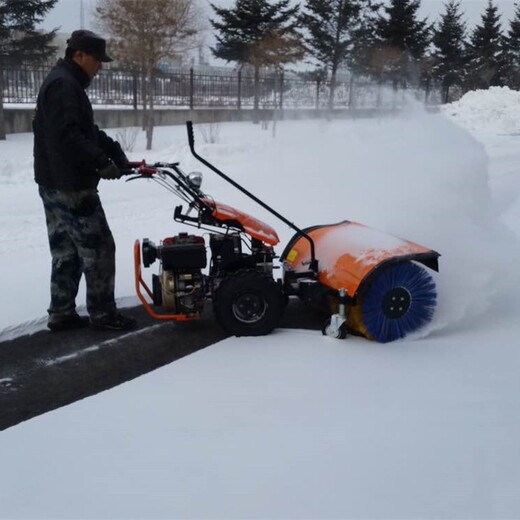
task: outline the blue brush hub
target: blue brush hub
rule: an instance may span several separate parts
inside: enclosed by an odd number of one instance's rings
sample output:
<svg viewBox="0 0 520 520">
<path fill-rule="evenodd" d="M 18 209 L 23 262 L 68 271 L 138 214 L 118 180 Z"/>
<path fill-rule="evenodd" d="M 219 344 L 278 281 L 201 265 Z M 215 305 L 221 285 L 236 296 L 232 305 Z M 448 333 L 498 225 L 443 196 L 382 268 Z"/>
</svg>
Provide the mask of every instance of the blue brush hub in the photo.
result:
<svg viewBox="0 0 520 520">
<path fill-rule="evenodd" d="M 362 305 L 362 312 L 363 322 L 368 331 L 377 341 L 385 343 L 401 338 L 430 322 L 435 311 L 437 293 L 434 281 L 424 268 L 417 264 L 410 262 L 403 262 L 386 267 L 374 281 L 365 294 Z"/>
</svg>

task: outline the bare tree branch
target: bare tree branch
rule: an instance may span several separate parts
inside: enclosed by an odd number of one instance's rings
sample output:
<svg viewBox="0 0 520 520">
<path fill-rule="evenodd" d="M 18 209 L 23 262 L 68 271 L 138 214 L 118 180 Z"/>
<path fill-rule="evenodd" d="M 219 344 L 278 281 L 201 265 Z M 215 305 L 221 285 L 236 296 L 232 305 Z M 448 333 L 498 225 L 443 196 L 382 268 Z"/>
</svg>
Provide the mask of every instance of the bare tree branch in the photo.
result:
<svg viewBox="0 0 520 520">
<path fill-rule="evenodd" d="M 147 132 L 147 149 L 151 149 L 154 122 L 153 105 L 153 90 L 156 73 L 162 61 L 182 61 L 188 52 L 200 45 L 200 34 L 202 29 L 200 11 L 195 0 L 98 0 L 96 11 L 96 18 L 103 32 L 110 36 L 111 44 L 111 52 L 120 65 L 135 71 L 143 79 L 143 107 L 145 111 L 144 126 Z"/>
</svg>

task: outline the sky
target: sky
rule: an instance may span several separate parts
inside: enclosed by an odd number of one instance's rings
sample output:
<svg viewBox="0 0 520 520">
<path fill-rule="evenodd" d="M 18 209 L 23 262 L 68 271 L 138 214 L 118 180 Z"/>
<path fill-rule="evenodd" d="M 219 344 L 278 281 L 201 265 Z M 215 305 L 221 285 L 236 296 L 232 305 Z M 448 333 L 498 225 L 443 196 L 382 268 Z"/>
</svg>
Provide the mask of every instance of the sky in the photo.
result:
<svg viewBox="0 0 520 520">
<path fill-rule="evenodd" d="M 57 6 L 47 15 L 44 25 L 47 28 L 61 27 L 61 31 L 68 32 L 81 27 L 81 13 L 83 10 L 84 15 L 83 17 L 86 28 L 94 29 L 91 14 L 96 4 L 96 0 L 59 0 Z M 461 0 L 461 9 L 465 14 L 465 19 L 467 20 L 469 28 L 479 23 L 483 12 L 487 5 L 487 0 Z M 444 10 L 444 2 L 440 0 L 422 0 L 420 15 L 423 17 L 428 17 L 430 21 L 435 21 Z M 502 16 L 503 23 L 510 19 L 514 16 L 514 0 L 496 0 L 496 3 Z M 235 4 L 233 0 L 216 0 L 212 3 L 222 7 L 231 7 Z M 209 13 L 212 12 L 207 2 L 203 0 L 200 5 L 206 5 Z"/>
<path fill-rule="evenodd" d="M 43 27 L 49 29 L 59 28 L 60 32 L 69 33 L 78 28 L 85 28 L 99 32 L 99 28 L 96 26 L 95 19 L 92 15 L 96 5 L 96 0 L 58 0 L 57 4 L 44 20 Z M 461 9 L 469 31 L 481 21 L 481 17 L 487 5 L 487 0 L 461 0 Z M 420 16 L 426 18 L 431 22 L 438 20 L 440 15 L 444 10 L 444 2 L 440 0 L 421 0 Z M 502 18 L 503 29 L 506 30 L 510 27 L 508 21 L 514 17 L 515 7 L 515 0 L 495 0 Z M 209 48 L 214 45 L 214 40 L 210 32 L 204 37 L 203 50 L 204 58 L 212 64 L 218 66 L 229 66 L 227 62 L 214 58 Z M 214 4 L 223 7 L 233 7 L 235 4 L 234 0 L 214 0 Z M 200 5 L 204 6 L 209 18 L 213 13 L 208 0 L 201 0 Z"/>
<path fill-rule="evenodd" d="M 416 335 L 384 346 L 355 336 L 340 341 L 325 337 L 318 331 L 278 330 L 262 338 L 230 338 L 123 385 L 0 432 L 0 518 L 321 518 L 462 518 L 499 519 L 520 517 L 520 377 L 518 270 L 520 255 L 520 94 L 505 88 L 470 93 L 438 114 L 426 113 L 414 104 L 397 117 L 342 121 L 285 121 L 265 130 L 249 123 L 221 124 L 218 143 L 205 143 L 199 127 L 195 128 L 198 152 L 301 227 L 349 218 L 440 251 L 440 273 L 433 273 L 440 297 L 433 323 Z M 16 133 L 0 143 L 0 181 L 3 197 L 0 213 L 0 262 L 1 290 L 0 340 L 45 327 L 50 262 L 42 208 L 32 178 L 32 135 Z M 116 291 L 120 304 L 133 302 L 132 254 L 134 239 L 148 237 L 156 242 L 181 230 L 170 218 L 178 200 L 154 183 L 103 182 L 99 190 L 117 245 Z M 154 149 L 146 153 L 140 132 L 130 158 L 164 161 L 179 160 L 186 171 L 201 169 L 188 150 L 184 127 L 157 128 Z M 204 169 L 203 191 L 264 220 L 277 229 L 283 247 L 293 232 Z M 88 348 L 125 349 L 125 336 Z M 1 372 L 0 383 L 16 386 L 17 374 Z M 58 364 L 63 361 L 49 357 L 34 362 Z M 77 300 L 83 313 L 84 289 Z M 112 136 L 133 130 L 112 129 Z M 140 332 L 146 349 L 146 329 Z"/>
</svg>

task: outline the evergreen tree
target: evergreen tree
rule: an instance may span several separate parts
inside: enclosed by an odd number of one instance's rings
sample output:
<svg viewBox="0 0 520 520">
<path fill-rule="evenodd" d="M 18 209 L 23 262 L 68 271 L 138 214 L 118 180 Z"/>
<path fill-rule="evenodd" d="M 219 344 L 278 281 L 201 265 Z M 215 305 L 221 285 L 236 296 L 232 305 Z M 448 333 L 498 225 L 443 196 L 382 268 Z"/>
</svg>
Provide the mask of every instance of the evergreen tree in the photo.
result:
<svg viewBox="0 0 520 520">
<path fill-rule="evenodd" d="M 230 9 L 220 8 L 210 3 L 218 19 L 209 21 L 217 32 L 216 37 L 217 43 L 215 47 L 211 49 L 214 56 L 229 61 L 236 62 L 241 65 L 251 65 L 254 70 L 254 106 L 255 116 L 258 116 L 259 100 L 259 76 L 261 67 L 278 66 L 300 60 L 304 53 L 304 48 L 301 42 L 301 37 L 297 31 L 299 6 L 290 7 L 290 0 L 282 0 L 272 3 L 266 0 L 236 0 L 234 7 Z"/>
<path fill-rule="evenodd" d="M 520 5 L 517 5 L 515 11 L 514 17 L 510 22 L 509 29 L 505 37 L 505 54 L 507 63 L 506 64 L 504 73 L 505 77 L 505 81 L 507 85 L 516 89 L 520 88 Z"/>
<path fill-rule="evenodd" d="M 419 74 L 418 67 L 425 54 L 430 41 L 431 28 L 426 19 L 417 20 L 417 12 L 420 6 L 420 0 L 390 0 L 390 5 L 383 7 L 387 15 L 379 18 L 377 25 L 377 38 L 379 42 L 377 46 L 379 73 L 382 77 L 392 78 L 395 89 L 400 83 L 405 85 L 409 82 L 417 82 Z"/>
<path fill-rule="evenodd" d="M 4 140 L 6 136 L 5 131 L 5 123 L 3 111 L 3 77 L 2 73 L 6 65 L 18 64 L 46 59 L 55 49 L 49 45 L 55 35 L 55 31 L 45 32 L 36 31 L 36 25 L 42 21 L 46 13 L 53 7 L 57 0 L 0 0 L 0 139 Z"/>
<path fill-rule="evenodd" d="M 449 0 L 445 5 L 445 11 L 441 16 L 440 20 L 433 31 L 433 37 L 432 41 L 434 48 L 432 55 L 433 61 L 433 77 L 442 83 L 442 98 L 444 103 L 449 102 L 450 92 L 450 88 L 464 83 L 468 58 L 466 50 L 466 25 L 462 20 L 462 14 L 460 11 L 460 0 Z"/>
<path fill-rule="evenodd" d="M 470 71 L 467 85 L 469 89 L 485 89 L 491 86 L 500 86 L 504 84 L 505 66 L 506 61 L 504 51 L 504 37 L 502 33 L 498 9 L 493 0 L 488 0 L 488 4 L 481 18 L 481 24 L 476 26 L 471 36 L 469 48 L 470 58 Z"/>
<path fill-rule="evenodd" d="M 372 2 L 368 7 L 363 9 L 363 13 L 360 19 L 360 24 L 354 31 L 352 48 L 347 61 L 350 70 L 354 73 L 362 75 L 377 75 L 375 69 L 373 60 L 374 50 L 377 46 L 377 28 L 379 12 L 381 8 L 381 4 Z"/>
<path fill-rule="evenodd" d="M 45 32 L 37 31 L 35 27 L 41 22 L 48 11 L 53 8 L 57 0 L 0 0 L 0 58 L 3 65 L 20 63 L 45 59 L 56 49 L 49 45 L 55 35 L 55 31 Z"/>
<path fill-rule="evenodd" d="M 372 0 L 307 0 L 304 6 L 305 11 L 301 14 L 300 19 L 308 34 L 305 39 L 308 51 L 330 74 L 331 82 L 329 100 L 329 108 L 333 108 L 334 93 L 338 68 L 343 64 L 347 64 L 353 51 L 356 38 L 362 27 L 362 21 L 365 10 L 372 8 Z"/>
</svg>

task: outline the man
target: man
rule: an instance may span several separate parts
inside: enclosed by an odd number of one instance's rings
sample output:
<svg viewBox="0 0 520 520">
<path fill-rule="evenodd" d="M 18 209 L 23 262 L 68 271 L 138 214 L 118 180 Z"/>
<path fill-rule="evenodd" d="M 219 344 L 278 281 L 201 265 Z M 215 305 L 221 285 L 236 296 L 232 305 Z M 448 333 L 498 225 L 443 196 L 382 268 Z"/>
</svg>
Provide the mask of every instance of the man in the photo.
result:
<svg viewBox="0 0 520 520">
<path fill-rule="evenodd" d="M 85 90 L 104 62 L 113 61 L 106 53 L 106 41 L 91 31 L 77 30 L 70 36 L 64 59 L 60 59 L 45 79 L 40 89 L 33 122 L 35 179 L 44 205 L 52 261 L 51 292 L 48 326 L 51 332 L 90 325 L 97 328 L 117 330 L 129 330 L 136 326 L 136 321 L 120 314 L 116 307 L 114 296 L 115 264 L 115 244 L 98 195 L 97 186 L 100 179 L 118 179 L 121 175 L 119 170 L 127 165 L 128 161 L 120 145 L 94 124 L 92 107 Z M 91 319 L 77 315 L 75 302 L 81 275 L 85 275 L 87 294 L 87 310 Z"/>
</svg>

